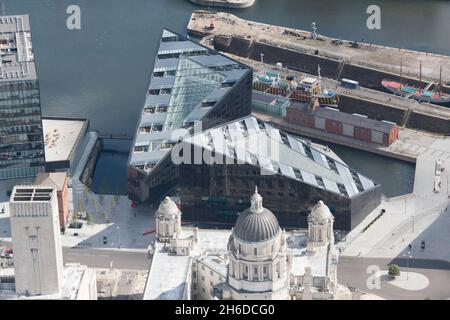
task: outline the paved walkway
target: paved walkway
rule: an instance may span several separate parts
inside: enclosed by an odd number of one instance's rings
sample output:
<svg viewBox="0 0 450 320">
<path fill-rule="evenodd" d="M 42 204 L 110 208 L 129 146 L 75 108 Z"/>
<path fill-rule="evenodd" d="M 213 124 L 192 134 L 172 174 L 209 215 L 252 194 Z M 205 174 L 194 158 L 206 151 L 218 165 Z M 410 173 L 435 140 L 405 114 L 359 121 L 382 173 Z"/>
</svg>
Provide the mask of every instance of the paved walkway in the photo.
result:
<svg viewBox="0 0 450 320">
<path fill-rule="evenodd" d="M 446 170 L 442 173 L 441 192 L 435 194 L 434 189 L 435 166 L 436 161 L 441 155 L 436 156 L 428 153 L 420 156 L 417 161 L 413 194 L 394 198 L 385 201 L 355 229 L 347 236 L 346 243 L 340 244 L 345 247 L 342 255 L 353 256 L 380 257 L 390 258 L 401 257 L 409 255 L 417 259 L 427 259 L 450 260 L 450 210 L 449 201 L 450 193 L 448 188 L 450 177 L 450 162 L 447 158 L 446 152 L 443 164 Z M 380 214 L 382 207 L 387 211 L 364 232 L 361 230 Z M 425 241 L 425 249 L 421 248 L 421 241 Z"/>
<path fill-rule="evenodd" d="M 73 186 L 74 208 L 75 212 L 87 212 L 93 218 L 91 223 L 84 221 L 82 229 L 66 229 L 66 234 L 62 237 L 62 242 L 64 246 L 74 247 L 75 245 L 93 248 L 140 249 L 146 249 L 152 239 L 153 235 L 144 235 L 144 233 L 154 230 L 155 226 L 153 211 L 145 207 L 131 208 L 131 202 L 126 196 L 98 195 L 89 190 L 84 184 L 77 180 L 73 180 Z M 104 242 L 104 237 L 106 237 L 106 245 Z M 74 236 L 75 232 L 79 235 Z"/>
<path fill-rule="evenodd" d="M 400 275 L 394 279 L 388 281 L 389 284 L 405 290 L 414 291 L 418 291 L 423 290 L 429 286 L 430 282 L 428 278 L 424 275 L 419 273 L 413 272 L 403 271 L 405 272 L 400 272 Z M 383 279 L 390 278 L 387 271 L 381 271 L 377 276 Z"/>
</svg>

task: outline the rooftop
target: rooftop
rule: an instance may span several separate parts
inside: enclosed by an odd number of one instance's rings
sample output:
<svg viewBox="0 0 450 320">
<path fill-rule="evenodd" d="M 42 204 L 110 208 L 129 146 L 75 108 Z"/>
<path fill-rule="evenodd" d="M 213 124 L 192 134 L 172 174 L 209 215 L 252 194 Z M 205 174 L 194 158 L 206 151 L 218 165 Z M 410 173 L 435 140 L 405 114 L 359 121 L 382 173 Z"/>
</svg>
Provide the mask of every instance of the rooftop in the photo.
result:
<svg viewBox="0 0 450 320">
<path fill-rule="evenodd" d="M 80 288 L 84 279 L 84 277 L 95 276 L 95 272 L 93 269 L 89 269 L 87 266 L 76 263 L 69 263 L 64 265 L 64 282 L 61 294 L 56 293 L 49 295 L 25 296 L 17 295 L 14 288 L 14 284 L 6 289 L 0 290 L 0 300 L 4 299 L 9 300 L 25 299 L 30 300 L 36 299 L 37 300 L 49 300 L 64 299 L 73 300 L 77 299 Z M 4 269 L 0 269 L 0 277 L 15 278 L 14 268 L 6 268 Z"/>
<path fill-rule="evenodd" d="M 55 186 L 57 189 L 57 191 L 61 191 L 64 187 L 67 177 L 67 173 L 65 172 L 61 172 L 45 173 L 43 172 L 38 174 L 36 178 L 35 183 L 36 185 L 47 186 Z"/>
<path fill-rule="evenodd" d="M 187 278 L 190 273 L 190 262 L 193 257 L 201 257 L 205 263 L 218 266 L 221 274 L 224 272 L 223 261 L 219 262 L 213 260 L 219 255 L 222 255 L 227 252 L 227 246 L 228 240 L 231 234 L 231 230 L 220 230 L 198 229 L 198 243 L 195 249 L 191 252 L 191 256 L 177 256 L 165 250 L 164 244 L 158 243 L 155 244 L 155 253 L 152 261 L 143 299 L 150 300 L 182 299 L 185 287 L 185 283 Z M 194 228 L 183 228 L 179 239 L 188 239 L 194 235 Z M 211 255 L 211 260 L 207 257 L 202 257 L 202 255 Z"/>
<path fill-rule="evenodd" d="M 247 67 L 197 43 L 188 40 L 168 30 L 163 30 L 160 45 L 157 53 L 144 107 L 139 122 L 130 159 L 130 164 L 148 172 L 171 148 L 186 133 L 185 129 L 174 133 L 175 129 L 181 128 L 188 129 L 193 127 L 194 123 L 202 119 L 243 75 L 249 71 Z"/>
<path fill-rule="evenodd" d="M 216 155 L 221 154 L 229 158 L 235 159 L 238 163 L 248 163 L 260 168 L 263 175 L 279 174 L 350 198 L 375 186 L 375 182 L 350 168 L 343 162 L 317 148 L 309 142 L 285 133 L 269 124 L 252 116 L 248 116 L 193 135 L 184 139 L 183 142 L 196 145 L 210 150 L 214 150 Z"/>
<path fill-rule="evenodd" d="M 18 16 L 4 16 L 0 17 L 0 53 L 1 57 L 0 70 L 0 82 L 20 80 L 36 80 L 36 73 L 29 21 L 28 15 L 20 15 Z"/>
<path fill-rule="evenodd" d="M 51 187 L 39 186 L 33 186 L 15 186 L 12 192 L 10 203 L 30 202 L 47 202 L 51 201 L 54 196 L 55 189 Z"/>
<path fill-rule="evenodd" d="M 155 251 L 145 289 L 143 299 L 148 300 L 158 299 L 161 300 L 170 300 L 183 299 L 187 279 L 191 276 L 190 271 L 190 266 L 193 259 L 198 259 L 197 262 L 202 263 L 214 270 L 222 277 L 226 280 L 228 261 L 226 257 L 227 253 L 227 244 L 232 230 L 222 230 L 200 229 L 198 231 L 199 240 L 197 249 L 192 251 L 190 256 L 179 256 L 167 252 L 164 248 L 164 244 L 160 243 L 155 243 Z M 300 276 L 304 275 L 306 267 L 310 267 L 312 272 L 312 277 L 322 277 L 326 275 L 327 255 L 327 251 L 326 246 L 314 256 L 306 254 L 307 232 L 298 230 L 287 233 L 287 250 L 293 255 L 292 272 L 295 276 Z M 183 236 L 184 237 L 193 235 L 193 228 L 182 228 Z"/>
<path fill-rule="evenodd" d="M 78 139 L 79 139 L 88 120 L 80 119 L 50 118 L 42 118 L 44 136 L 45 154 L 46 162 L 64 161 L 69 159 L 72 151 Z"/>
<path fill-rule="evenodd" d="M 373 130 L 378 131 L 389 134 L 396 124 L 391 122 L 374 120 L 361 115 L 356 114 L 352 114 L 341 112 L 338 109 L 326 107 L 319 107 L 314 110 L 311 115 L 326 119 L 330 119 L 339 122 Z M 309 106 L 304 103 L 294 101 L 290 103 L 290 107 L 295 108 L 300 110 L 304 113 L 309 113 Z"/>
</svg>

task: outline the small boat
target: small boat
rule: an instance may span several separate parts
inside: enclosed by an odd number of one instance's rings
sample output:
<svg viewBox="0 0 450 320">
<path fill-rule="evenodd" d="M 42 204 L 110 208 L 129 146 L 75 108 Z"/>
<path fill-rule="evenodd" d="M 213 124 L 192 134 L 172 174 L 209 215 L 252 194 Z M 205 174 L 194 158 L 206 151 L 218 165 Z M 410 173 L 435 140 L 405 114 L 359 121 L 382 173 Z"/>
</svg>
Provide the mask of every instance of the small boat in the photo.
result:
<svg viewBox="0 0 450 320">
<path fill-rule="evenodd" d="M 434 104 L 443 104 L 447 105 L 450 104 L 450 94 L 445 94 L 440 91 L 433 91 L 422 89 L 412 86 L 407 85 L 403 83 L 392 80 L 386 80 L 386 79 L 382 81 L 383 87 L 395 94 L 399 95 L 416 100 L 420 102 L 426 102 Z"/>
<path fill-rule="evenodd" d="M 384 88 L 393 93 L 407 98 L 411 98 L 415 100 L 420 102 L 424 102 L 441 105 L 450 105 L 450 95 L 448 94 L 442 93 L 442 84 L 441 79 L 437 85 L 435 90 L 430 90 L 433 84 L 434 83 L 428 83 L 422 90 L 421 86 L 422 80 L 421 71 L 422 67 L 420 64 L 420 81 L 419 79 L 420 87 L 412 86 L 407 84 L 402 81 L 398 81 L 387 79 L 382 80 L 381 84 Z M 440 77 L 442 78 L 442 69 Z M 402 73 L 401 73 L 401 77 L 403 80 Z"/>
<path fill-rule="evenodd" d="M 317 77 L 302 75 L 298 77 L 291 75 L 284 76 L 280 73 L 275 71 L 264 71 L 255 75 L 253 83 L 253 89 L 259 91 L 266 92 L 271 94 L 283 96 L 291 100 L 310 103 L 313 100 L 318 99 L 320 105 L 336 107 L 339 101 L 339 96 L 335 91 L 322 88 L 321 83 L 320 68 L 319 68 Z"/>
</svg>

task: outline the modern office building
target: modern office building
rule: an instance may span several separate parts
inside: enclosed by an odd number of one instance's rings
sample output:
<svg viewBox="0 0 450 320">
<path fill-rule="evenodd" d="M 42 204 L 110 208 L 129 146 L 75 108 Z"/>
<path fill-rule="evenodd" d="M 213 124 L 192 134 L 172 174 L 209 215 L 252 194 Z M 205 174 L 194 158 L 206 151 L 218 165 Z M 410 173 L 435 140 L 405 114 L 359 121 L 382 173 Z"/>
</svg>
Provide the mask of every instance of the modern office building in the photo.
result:
<svg viewBox="0 0 450 320">
<path fill-rule="evenodd" d="M 37 78 L 28 15 L 21 16 L 6 16 L 0 17 L 0 53 L 1 57 L 0 68 L 0 198 L 5 197 L 15 184 L 32 183 L 38 173 L 44 171 L 45 162 L 43 133 L 41 115 L 39 83 Z"/>
<path fill-rule="evenodd" d="M 168 186 L 173 184 L 174 176 L 161 174 L 170 159 L 170 150 L 182 137 L 191 132 L 201 124 L 201 130 L 250 114 L 251 110 L 251 103 L 252 69 L 199 44 L 188 40 L 168 30 L 163 31 L 149 86 L 130 155 L 128 169 L 128 192 L 130 199 L 140 202 L 159 200 L 166 190 Z"/>
<path fill-rule="evenodd" d="M 177 177 L 174 191 L 179 197 L 184 219 L 199 222 L 213 222 L 234 223 L 238 213 L 250 206 L 245 195 L 251 193 L 255 185 L 261 188 L 267 209 L 277 212 L 277 217 L 281 225 L 288 228 L 307 228 L 307 216 L 312 207 L 320 200 L 326 202 L 335 216 L 335 229 L 347 231 L 351 230 L 381 203 L 381 186 L 369 178 L 350 168 L 335 154 L 327 147 L 312 143 L 284 133 L 271 125 L 252 116 L 247 116 L 204 131 L 183 139 L 172 151 L 171 165 L 166 163 L 160 175 L 172 175 Z"/>
</svg>

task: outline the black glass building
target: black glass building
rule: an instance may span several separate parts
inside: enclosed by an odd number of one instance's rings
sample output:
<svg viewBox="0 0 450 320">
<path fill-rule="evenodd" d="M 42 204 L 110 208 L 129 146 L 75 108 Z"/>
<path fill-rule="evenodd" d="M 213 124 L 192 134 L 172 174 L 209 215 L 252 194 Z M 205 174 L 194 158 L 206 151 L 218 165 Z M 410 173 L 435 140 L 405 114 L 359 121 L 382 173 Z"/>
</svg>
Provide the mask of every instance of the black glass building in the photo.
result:
<svg viewBox="0 0 450 320">
<path fill-rule="evenodd" d="M 45 165 L 44 142 L 41 115 L 39 84 L 36 73 L 29 21 L 28 16 L 2 16 L 0 20 L 0 50 L 1 54 L 0 79 L 0 196 L 5 196 L 7 192 L 11 190 L 14 185 L 32 182 L 39 172 L 43 171 Z"/>
</svg>

